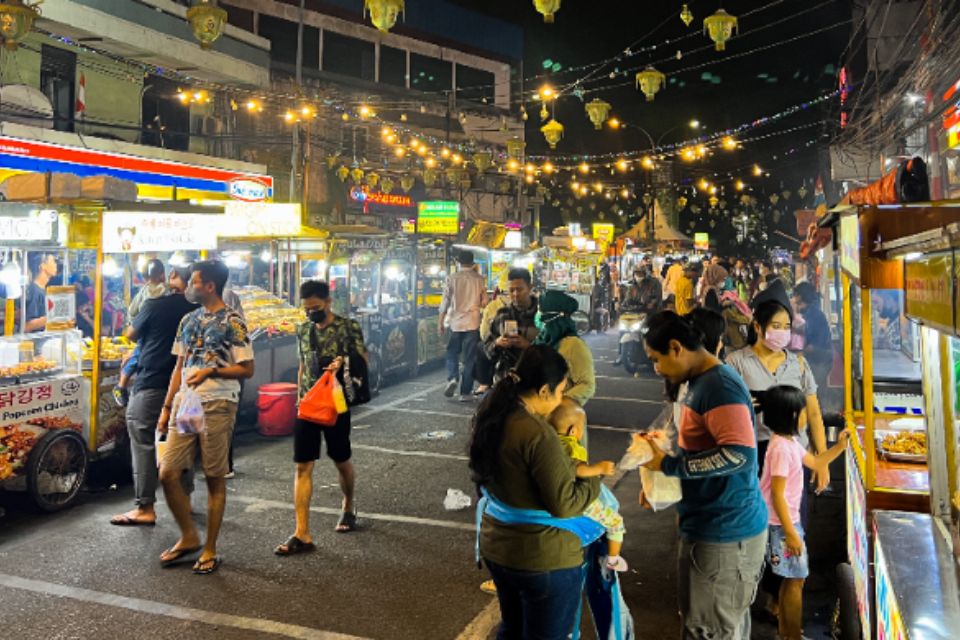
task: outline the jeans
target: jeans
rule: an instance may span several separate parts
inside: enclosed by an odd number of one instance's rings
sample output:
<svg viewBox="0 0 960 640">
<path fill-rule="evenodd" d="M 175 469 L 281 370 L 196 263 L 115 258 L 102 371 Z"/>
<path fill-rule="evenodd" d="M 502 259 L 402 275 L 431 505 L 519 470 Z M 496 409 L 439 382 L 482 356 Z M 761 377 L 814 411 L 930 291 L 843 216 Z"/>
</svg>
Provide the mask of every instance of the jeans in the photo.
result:
<svg viewBox="0 0 960 640">
<path fill-rule="evenodd" d="M 496 586 L 502 619 L 497 635 L 497 640 L 566 640 L 573 629 L 581 597 L 583 574 L 581 566 L 565 569 L 537 572 L 510 569 L 484 560 Z"/>
<path fill-rule="evenodd" d="M 495 368 L 495 363 L 488 358 L 482 347 L 482 343 L 478 343 L 476 350 L 476 360 L 474 370 L 474 377 L 477 383 L 481 385 L 492 386 L 494 382 Z"/>
<path fill-rule="evenodd" d="M 127 431 L 129 436 L 136 506 L 141 507 L 156 503 L 156 492 L 158 484 L 158 473 L 155 442 L 157 424 L 167 392 L 165 389 L 147 389 L 136 391 L 130 398 L 126 412 Z M 193 489 L 193 474 L 192 470 L 184 474 L 183 481 L 185 492 L 189 495 Z"/>
<path fill-rule="evenodd" d="M 451 331 L 449 337 L 446 353 L 447 380 L 456 380 L 459 373 L 459 361 L 461 353 L 463 354 L 463 369 L 460 386 L 460 395 L 467 395 L 473 392 L 474 374 L 474 369 L 477 352 L 477 346 L 479 342 L 479 329 L 468 331 Z"/>
<path fill-rule="evenodd" d="M 744 541 L 728 543 L 699 542 L 681 538 L 678 561 L 678 594 L 683 626 L 683 640 L 749 640 L 751 628 L 750 610 L 763 569 L 767 542 L 767 529 L 759 534 Z"/>
</svg>

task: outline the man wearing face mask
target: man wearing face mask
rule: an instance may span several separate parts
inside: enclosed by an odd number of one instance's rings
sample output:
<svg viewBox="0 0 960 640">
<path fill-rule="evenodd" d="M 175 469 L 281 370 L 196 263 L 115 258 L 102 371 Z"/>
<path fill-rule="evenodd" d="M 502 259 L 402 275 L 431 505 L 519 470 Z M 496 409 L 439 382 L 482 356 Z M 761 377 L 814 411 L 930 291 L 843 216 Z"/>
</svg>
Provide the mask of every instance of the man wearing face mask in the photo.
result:
<svg viewBox="0 0 960 640">
<path fill-rule="evenodd" d="M 354 471 L 350 438 L 351 415 L 349 410 L 338 416 L 336 424 L 331 427 L 321 426 L 298 418 L 294 430 L 294 460 L 296 467 L 294 487 L 295 531 L 286 541 L 275 548 L 275 555 L 286 556 L 313 551 L 316 547 L 312 540 L 309 523 L 313 468 L 320 456 L 322 439 L 326 444 L 327 455 L 336 465 L 342 494 L 341 515 L 335 529 L 339 534 L 355 530 L 357 521 L 354 500 Z M 358 321 L 334 315 L 331 310 L 331 297 L 328 283 L 320 281 L 305 281 L 300 288 L 301 303 L 309 318 L 297 328 L 299 360 L 298 396 L 301 400 L 317 381 L 324 370 L 339 370 L 344 360 L 351 352 L 367 359 L 367 353 L 361 328 Z"/>
<path fill-rule="evenodd" d="M 625 309 L 635 310 L 652 314 L 658 312 L 662 304 L 662 287 L 659 281 L 651 275 L 651 269 L 647 266 L 641 266 L 633 273 L 633 280 L 628 289 L 624 304 Z"/>
</svg>

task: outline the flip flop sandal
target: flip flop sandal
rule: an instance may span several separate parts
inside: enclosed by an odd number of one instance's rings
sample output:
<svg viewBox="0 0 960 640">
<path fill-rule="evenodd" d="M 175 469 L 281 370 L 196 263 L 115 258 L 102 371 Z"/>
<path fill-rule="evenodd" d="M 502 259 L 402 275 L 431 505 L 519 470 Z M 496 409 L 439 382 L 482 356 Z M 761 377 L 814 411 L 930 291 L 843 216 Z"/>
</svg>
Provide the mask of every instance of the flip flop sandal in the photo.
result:
<svg viewBox="0 0 960 640">
<path fill-rule="evenodd" d="M 193 573 L 197 575 L 206 575 L 211 574 L 218 570 L 219 567 L 222 563 L 222 559 L 219 555 L 204 561 L 197 560 L 193 568 Z"/>
<path fill-rule="evenodd" d="M 117 526 L 156 526 L 156 521 L 150 521 L 138 520 L 125 514 L 121 514 L 110 519 L 110 524 Z"/>
<path fill-rule="evenodd" d="M 160 559 L 161 567 L 166 568 L 178 564 L 187 559 L 187 557 L 199 552 L 203 547 L 200 546 L 184 549 L 177 549 L 171 548 L 164 552 L 164 554 L 174 554 L 166 559 Z"/>
<path fill-rule="evenodd" d="M 275 548 L 274 553 L 279 556 L 287 556 L 314 551 L 317 548 L 313 542 L 305 543 L 295 536 L 290 536 L 285 542 Z"/>
<path fill-rule="evenodd" d="M 493 580 L 492 580 L 487 580 L 481 583 L 480 590 L 485 593 L 491 595 L 497 595 L 497 589 L 495 584 Z"/>
<path fill-rule="evenodd" d="M 342 512 L 342 513 L 335 528 L 335 532 L 340 533 L 345 533 L 355 531 L 357 528 L 357 515 L 353 512 Z"/>
</svg>

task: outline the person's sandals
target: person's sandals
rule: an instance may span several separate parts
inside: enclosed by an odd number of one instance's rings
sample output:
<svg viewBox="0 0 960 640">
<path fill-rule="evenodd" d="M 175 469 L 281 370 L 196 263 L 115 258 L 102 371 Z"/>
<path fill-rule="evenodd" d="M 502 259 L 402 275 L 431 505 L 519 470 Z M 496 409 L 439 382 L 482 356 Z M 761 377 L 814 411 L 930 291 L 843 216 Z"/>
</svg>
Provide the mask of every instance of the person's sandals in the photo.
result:
<svg viewBox="0 0 960 640">
<path fill-rule="evenodd" d="M 314 551 L 317 548 L 313 542 L 304 542 L 295 536 L 290 536 L 287 541 L 279 545 L 275 548 L 274 553 L 279 556 L 287 556 Z"/>
<path fill-rule="evenodd" d="M 166 568 L 178 564 L 187 559 L 187 556 L 191 556 L 201 550 L 202 546 L 190 547 L 192 548 L 180 549 L 171 548 L 162 553 L 161 555 L 170 555 L 165 559 L 161 558 L 160 563 L 162 567 Z"/>
<path fill-rule="evenodd" d="M 110 524 L 118 526 L 156 526 L 156 520 L 141 520 L 130 516 L 126 514 L 121 514 L 111 517 Z"/>
<path fill-rule="evenodd" d="M 495 595 L 497 594 L 497 589 L 494 581 L 491 579 L 482 582 L 480 586 L 480 590 L 486 594 Z"/>
<path fill-rule="evenodd" d="M 344 533 L 355 531 L 357 528 L 357 516 L 355 512 L 342 512 L 335 528 L 335 532 Z"/>
<path fill-rule="evenodd" d="M 197 560 L 192 569 L 194 574 L 201 575 L 205 575 L 214 573 L 222 563 L 222 558 L 218 555 L 203 561 Z"/>
</svg>

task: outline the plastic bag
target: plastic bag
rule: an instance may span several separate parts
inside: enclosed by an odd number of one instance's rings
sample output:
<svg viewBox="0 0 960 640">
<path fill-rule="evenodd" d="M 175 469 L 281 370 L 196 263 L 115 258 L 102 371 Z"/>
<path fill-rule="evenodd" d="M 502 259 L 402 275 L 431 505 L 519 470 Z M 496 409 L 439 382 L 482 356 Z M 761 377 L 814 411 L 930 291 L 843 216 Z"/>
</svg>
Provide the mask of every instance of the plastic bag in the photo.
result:
<svg viewBox="0 0 960 640">
<path fill-rule="evenodd" d="M 682 497 L 682 490 L 679 478 L 667 476 L 659 471 L 653 471 L 641 466 L 640 471 L 640 478 L 644 496 L 654 511 L 660 511 L 667 508 L 680 501 Z"/>
<path fill-rule="evenodd" d="M 202 400 L 199 393 L 194 389 L 189 386 L 180 390 L 180 399 L 175 418 L 175 423 L 178 430 L 181 434 L 199 434 L 205 432 L 205 420 Z"/>
<path fill-rule="evenodd" d="M 334 375 L 333 381 L 332 396 L 337 415 L 346 413 L 348 409 L 348 405 L 343 388 Z"/>
<path fill-rule="evenodd" d="M 456 511 L 470 507 L 472 502 L 470 497 L 458 489 L 448 488 L 444 501 L 444 506 L 446 510 Z"/>
<path fill-rule="evenodd" d="M 336 424 L 338 415 L 333 391 L 336 380 L 333 371 L 325 371 L 316 383 L 304 396 L 298 405 L 298 418 L 323 426 L 332 426 Z"/>
</svg>

